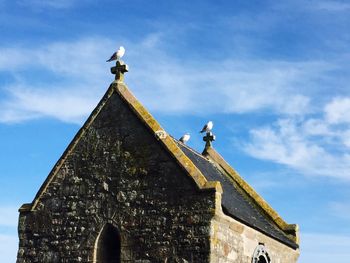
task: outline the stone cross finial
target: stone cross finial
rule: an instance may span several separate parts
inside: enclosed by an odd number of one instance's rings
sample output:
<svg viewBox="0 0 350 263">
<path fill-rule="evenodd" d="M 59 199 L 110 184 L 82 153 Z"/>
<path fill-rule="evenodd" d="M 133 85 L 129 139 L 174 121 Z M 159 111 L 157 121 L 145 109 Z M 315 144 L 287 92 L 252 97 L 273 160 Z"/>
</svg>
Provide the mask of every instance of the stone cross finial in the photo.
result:
<svg viewBox="0 0 350 263">
<path fill-rule="evenodd" d="M 124 73 L 127 72 L 128 72 L 128 65 L 127 65 L 123 62 L 119 60 L 117 60 L 116 64 L 117 65 L 111 68 L 111 73 L 114 74 L 115 74 L 115 80 L 123 82 L 124 80 Z"/>
<path fill-rule="evenodd" d="M 206 148 L 211 146 L 213 140 L 214 142 L 216 138 L 215 135 L 211 132 L 207 132 L 205 136 L 203 137 L 203 141 L 207 142 L 206 143 L 205 148 L 206 146 Z"/>
</svg>

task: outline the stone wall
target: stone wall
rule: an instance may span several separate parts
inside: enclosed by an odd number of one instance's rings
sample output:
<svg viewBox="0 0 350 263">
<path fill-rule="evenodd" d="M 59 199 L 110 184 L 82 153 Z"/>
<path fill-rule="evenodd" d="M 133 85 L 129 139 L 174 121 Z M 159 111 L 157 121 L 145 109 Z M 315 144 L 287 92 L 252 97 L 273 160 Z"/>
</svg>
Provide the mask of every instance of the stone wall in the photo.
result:
<svg viewBox="0 0 350 263">
<path fill-rule="evenodd" d="M 299 256 L 299 250 L 295 250 L 239 222 L 232 218 L 227 216 L 221 212 L 217 212 L 212 221 L 211 228 L 211 263 L 219 263 L 223 262 L 228 263 L 238 262 L 243 263 L 251 263 L 255 249 L 260 244 L 264 244 L 272 263 L 296 263 Z"/>
<path fill-rule="evenodd" d="M 210 252 L 210 224 L 215 208 L 215 193 L 211 191 L 199 191 L 194 183 L 156 140 L 155 136 L 149 131 L 126 105 L 118 95 L 113 94 L 97 117 L 81 138 L 41 196 L 33 211 L 21 211 L 19 221 L 19 235 L 20 239 L 17 262 L 93 262 L 96 255 L 96 239 L 106 223 L 113 225 L 120 233 L 122 262 L 209 262 Z"/>
</svg>

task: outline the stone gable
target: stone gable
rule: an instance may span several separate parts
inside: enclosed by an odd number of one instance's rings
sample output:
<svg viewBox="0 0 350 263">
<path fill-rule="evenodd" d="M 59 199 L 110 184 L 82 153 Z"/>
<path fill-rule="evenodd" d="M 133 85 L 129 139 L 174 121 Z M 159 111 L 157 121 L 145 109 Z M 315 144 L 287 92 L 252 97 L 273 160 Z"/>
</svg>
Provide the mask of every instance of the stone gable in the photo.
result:
<svg viewBox="0 0 350 263">
<path fill-rule="evenodd" d="M 197 186 L 157 141 L 154 135 L 146 128 L 118 95 L 113 94 L 60 168 L 55 177 L 41 196 L 34 211 L 25 211 L 21 213 L 19 226 L 20 246 L 17 262 L 93 262 L 98 254 L 97 237 L 107 223 L 118 230 L 120 236 L 121 256 L 122 262 L 166 262 L 176 262 L 173 260 L 185 260 L 193 262 L 209 262 L 209 241 L 210 221 L 212 217 L 215 203 L 215 194 L 211 191 L 200 191 Z"/>
</svg>

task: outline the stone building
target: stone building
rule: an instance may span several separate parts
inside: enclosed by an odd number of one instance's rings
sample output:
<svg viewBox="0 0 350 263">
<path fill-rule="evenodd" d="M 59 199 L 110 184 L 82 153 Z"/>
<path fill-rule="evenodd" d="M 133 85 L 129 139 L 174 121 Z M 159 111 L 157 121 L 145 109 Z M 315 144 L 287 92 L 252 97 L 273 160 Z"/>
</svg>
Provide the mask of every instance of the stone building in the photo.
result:
<svg viewBox="0 0 350 263">
<path fill-rule="evenodd" d="M 287 224 L 239 175 L 211 146 L 212 134 L 205 136 L 206 146 L 202 154 L 181 143 L 168 134 L 132 94 L 123 81 L 127 66 L 118 61 L 116 66 L 112 68 L 112 73 L 116 74 L 116 80 L 112 83 L 104 96 L 53 168 L 32 202 L 24 205 L 19 209 L 19 246 L 17 262 L 137 262 L 141 263 L 160 262 L 220 262 L 287 263 L 296 262 L 299 255 L 298 226 Z"/>
</svg>

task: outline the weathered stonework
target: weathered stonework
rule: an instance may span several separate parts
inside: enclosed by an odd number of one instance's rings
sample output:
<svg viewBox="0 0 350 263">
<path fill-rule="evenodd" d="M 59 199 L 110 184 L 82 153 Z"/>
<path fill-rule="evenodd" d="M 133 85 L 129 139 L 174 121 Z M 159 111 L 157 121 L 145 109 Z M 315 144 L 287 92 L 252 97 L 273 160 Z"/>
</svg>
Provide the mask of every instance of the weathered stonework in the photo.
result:
<svg viewBox="0 0 350 263">
<path fill-rule="evenodd" d="M 168 135 L 144 107 L 133 96 L 122 81 L 123 74 L 119 74 L 103 98 L 50 173 L 32 203 L 23 205 L 20 209 L 19 224 L 19 246 L 17 262 L 134 262 L 138 263 L 177 262 L 219 263 L 224 262 L 260 263 L 267 262 L 280 263 L 296 263 L 299 254 L 298 245 L 298 226 L 288 224 L 239 176 L 208 143 L 202 155 L 176 141 Z M 230 216 L 223 213 L 230 210 Z"/>
<path fill-rule="evenodd" d="M 291 248 L 253 229 L 222 213 L 217 213 L 215 217 L 212 219 L 211 230 L 211 256 L 210 263 L 219 263 L 223 262 L 228 263 L 240 262 L 248 263 L 252 263 L 252 256 L 256 247 L 260 244 L 264 244 L 273 263 L 296 263 L 299 256 L 299 251 Z"/>
<path fill-rule="evenodd" d="M 210 232 L 210 223 L 215 207 L 215 191 L 201 191 L 169 155 L 152 134 L 128 108 L 118 95 L 114 94 L 67 158 L 41 197 L 34 210 L 21 212 L 19 222 L 20 245 L 17 262 L 93 262 L 97 237 L 105 224 L 110 223 L 119 230 L 121 238 L 121 262 L 209 262 L 210 250 L 209 236 Z"/>
</svg>

